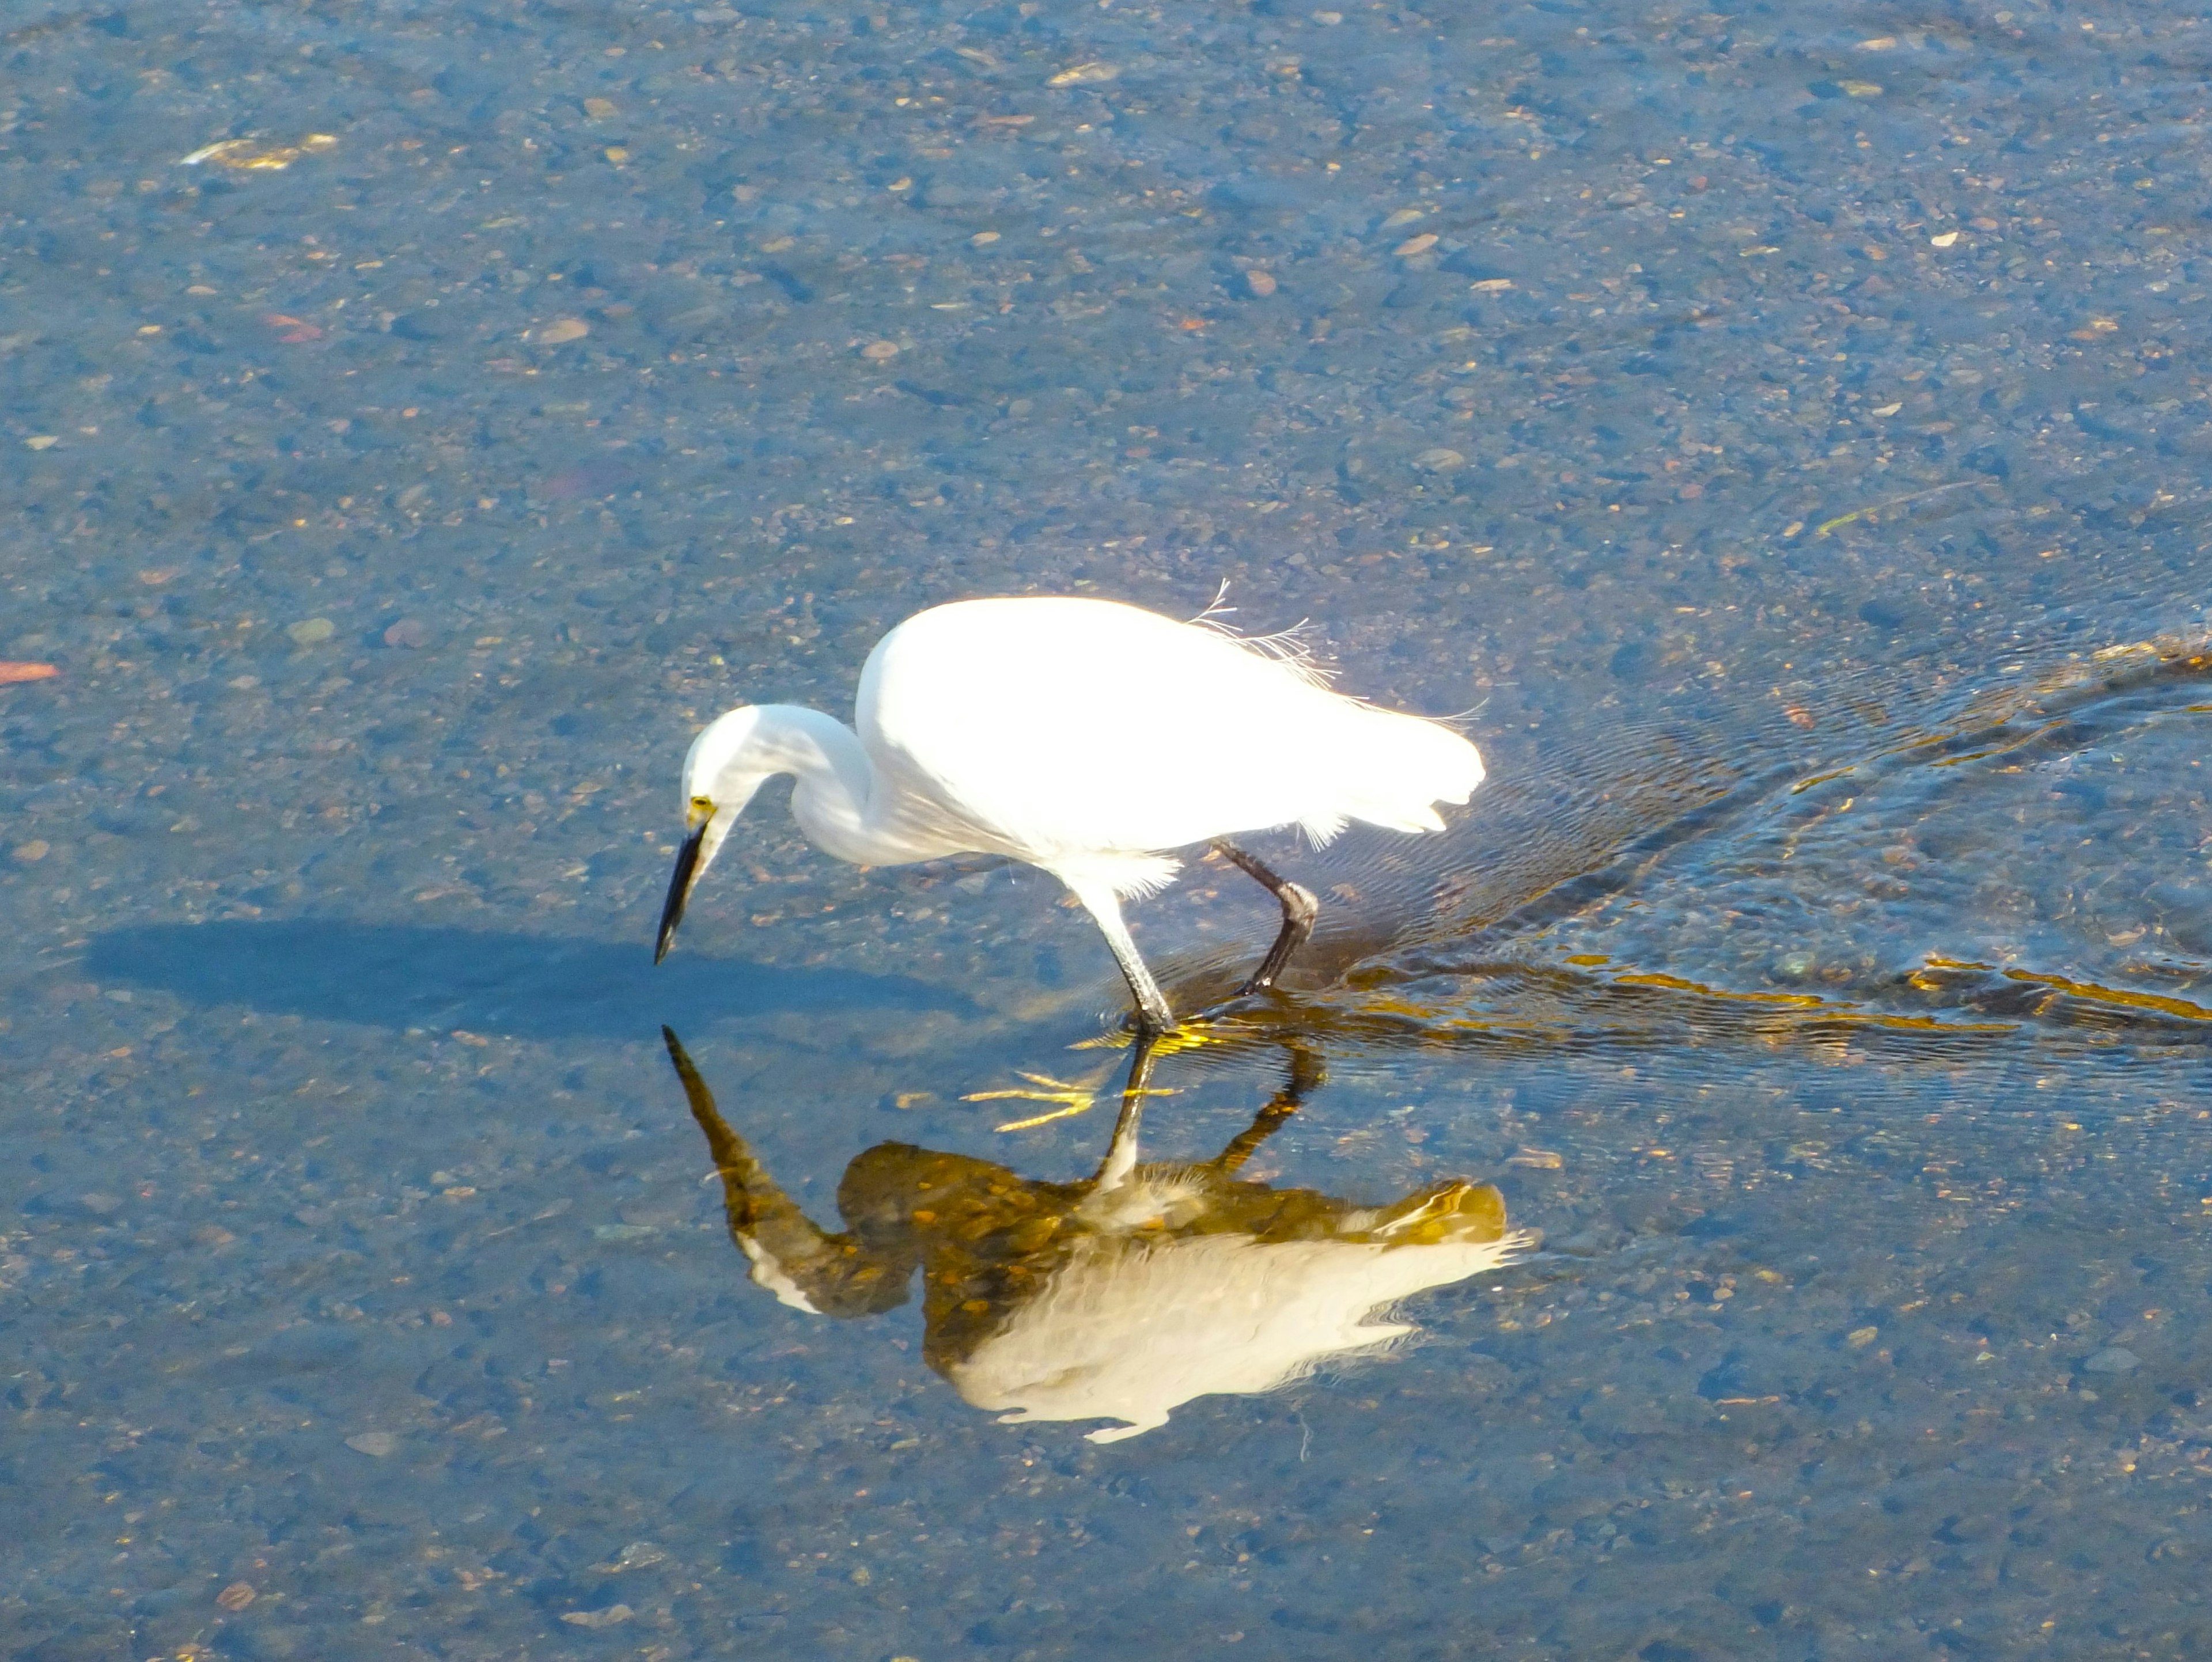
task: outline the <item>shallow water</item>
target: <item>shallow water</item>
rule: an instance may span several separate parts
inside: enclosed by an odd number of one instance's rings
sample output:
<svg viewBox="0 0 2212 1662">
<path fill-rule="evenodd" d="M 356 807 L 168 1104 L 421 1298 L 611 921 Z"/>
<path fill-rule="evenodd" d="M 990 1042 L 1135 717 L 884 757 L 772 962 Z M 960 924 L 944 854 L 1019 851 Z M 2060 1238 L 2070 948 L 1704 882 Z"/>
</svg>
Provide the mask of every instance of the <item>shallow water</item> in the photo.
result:
<svg viewBox="0 0 2212 1662">
<path fill-rule="evenodd" d="M 0 36 L 0 371 L 8 378 L 0 658 L 60 672 L 0 686 L 5 1204 L 0 1223 L 0 1633 L 17 1657 L 1062 1657 L 2175 1655 L 2212 1643 L 2200 1568 L 2212 1463 L 2208 720 L 2205 22 L 2181 7 L 2082 9 L 1238 7 L 16 6 Z M 656 972 L 649 955 L 689 733 L 741 697 L 846 707 L 868 644 L 908 611 L 969 593 L 1090 592 L 1194 614 L 1225 579 L 1246 628 L 1313 621 L 1351 691 L 1470 720 L 1492 779 L 1443 837 L 1255 842 L 1324 895 L 1323 933 L 1281 998 L 1156 1065 L 1134 1168 L 1175 1216 L 1138 1278 L 1076 1276 L 1026 1230 L 1097 1216 L 1121 1070 L 1110 961 L 1041 875 L 978 863 L 859 873 L 812 854 L 764 801 Z M 1204 1385 L 1136 1436 L 1114 1415 L 995 1422 L 1077 1294 Z M 1136 919 L 1180 1002 L 1215 997 L 1263 945 L 1273 913 L 1242 877 L 1202 865 Z M 776 1298 L 811 1243 L 851 1226 L 884 1269 L 836 1320 Z M 1207 1376 L 1171 1334 L 1245 1288 L 1270 1367 Z M 663 1046 L 675 1030 L 763 1186 L 732 1199 Z M 1388 1228 L 1412 1295 L 1377 1355 L 1344 1304 Z M 1515 1264 L 1419 1280 L 1458 1217 L 1540 1237 Z M 980 1311 L 884 1290 L 910 1260 L 978 1276 Z M 898 1185 L 955 1171 L 973 1186 L 967 1235 Z M 1135 734 L 1116 767 L 1232 735 Z"/>
</svg>

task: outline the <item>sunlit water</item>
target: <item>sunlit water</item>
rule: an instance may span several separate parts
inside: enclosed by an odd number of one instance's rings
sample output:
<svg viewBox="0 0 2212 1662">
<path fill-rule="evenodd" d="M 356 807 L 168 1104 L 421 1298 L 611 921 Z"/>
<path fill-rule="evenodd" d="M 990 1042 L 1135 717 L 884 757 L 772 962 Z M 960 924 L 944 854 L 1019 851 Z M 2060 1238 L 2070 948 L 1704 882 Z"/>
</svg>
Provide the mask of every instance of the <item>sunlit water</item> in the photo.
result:
<svg viewBox="0 0 2212 1662">
<path fill-rule="evenodd" d="M 21 1659 L 586 1655 L 908 1658 L 2184 1655 L 2203 1652 L 2212 1350 L 2212 884 L 2207 795 L 2205 24 L 2183 8 L 2066 9 L 1488 7 L 14 7 L 0 39 L 0 371 L 7 379 L 0 659 L 59 671 L 0 685 L 5 1199 L 0 1226 L 0 1648 Z M 1194 614 L 1225 578 L 1247 628 L 1315 621 L 1352 692 L 1470 720 L 1492 779 L 1444 837 L 1255 844 L 1324 897 L 1323 932 L 1283 994 L 1155 1065 L 1139 1141 L 1115 1150 L 1120 987 L 1096 933 L 1039 874 L 984 864 L 858 873 L 812 854 L 764 800 L 655 972 L 650 935 L 680 822 L 674 769 L 696 723 L 743 697 L 844 707 L 872 640 L 921 605 L 979 592 L 1092 592 Z M 1199 865 L 1136 926 L 1184 1004 L 1218 996 L 1266 942 L 1273 907 L 1236 872 Z M 1131 733 L 1115 769 L 1234 732 Z M 714 1110 L 689 1109 L 660 1027 L 688 1047 Z"/>
</svg>

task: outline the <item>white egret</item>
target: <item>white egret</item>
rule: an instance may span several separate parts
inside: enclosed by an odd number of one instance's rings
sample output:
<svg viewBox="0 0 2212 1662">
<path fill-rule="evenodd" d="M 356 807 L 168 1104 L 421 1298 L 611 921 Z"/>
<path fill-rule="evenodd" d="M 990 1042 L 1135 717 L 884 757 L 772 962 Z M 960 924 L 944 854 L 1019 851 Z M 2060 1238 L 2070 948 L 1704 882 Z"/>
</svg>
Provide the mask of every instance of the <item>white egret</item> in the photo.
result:
<svg viewBox="0 0 2212 1662">
<path fill-rule="evenodd" d="M 682 768 L 687 826 L 657 935 L 656 962 L 668 952 L 690 895 L 750 799 L 769 777 L 795 775 L 791 810 L 804 834 L 824 852 L 856 864 L 888 866 L 963 853 L 997 853 L 1055 875 L 1094 916 L 1129 985 L 1143 1031 L 1171 1027 L 1174 1015 L 1127 930 L 1120 902 L 1162 889 L 1180 868 L 1172 851 L 1208 842 L 1276 895 L 1283 920 L 1274 943 L 1240 993 L 1267 988 L 1313 929 L 1316 898 L 1225 840 L 1236 834 L 1297 824 L 1318 846 L 1353 820 L 1408 833 L 1443 830 L 1434 804 L 1466 802 L 1485 774 L 1477 748 L 1443 723 L 1380 709 L 1331 690 L 1300 655 L 1275 640 L 1243 638 L 1206 618 L 1185 623 L 1123 604 L 1076 597 L 1013 597 L 950 603 L 906 619 L 876 644 L 860 674 L 854 730 L 813 708 L 743 705 L 714 719 L 695 739 Z"/>
</svg>

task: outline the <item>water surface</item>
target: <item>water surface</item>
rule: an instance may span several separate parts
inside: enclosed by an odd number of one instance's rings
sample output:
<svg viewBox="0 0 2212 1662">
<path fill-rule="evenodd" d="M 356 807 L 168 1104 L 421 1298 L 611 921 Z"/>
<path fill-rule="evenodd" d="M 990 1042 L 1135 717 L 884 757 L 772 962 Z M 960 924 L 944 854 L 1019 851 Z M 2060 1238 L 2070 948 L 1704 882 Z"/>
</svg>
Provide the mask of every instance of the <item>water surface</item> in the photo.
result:
<svg viewBox="0 0 2212 1662">
<path fill-rule="evenodd" d="M 24 1659 L 582 1655 L 979 1658 L 2188 1655 L 2212 1641 L 2198 1571 L 2212 1449 L 2207 813 L 2205 21 L 2186 8 L 1771 6 L 1732 14 L 1610 5 L 813 7 L 17 6 L 1 39 L 3 658 L 60 672 L 0 686 L 4 1453 L 0 1630 Z M 1074 1216 L 1113 1133 L 1121 989 L 1096 934 L 1040 875 L 980 862 L 860 873 L 814 855 L 764 800 L 656 972 L 649 955 L 689 734 L 740 698 L 847 707 L 866 646 L 908 611 L 975 593 L 1087 592 L 1194 615 L 1224 581 L 1247 628 L 1312 621 L 1352 692 L 1470 721 L 1492 779 L 1443 837 L 1254 844 L 1324 896 L 1324 931 L 1279 998 L 1157 1064 L 1132 1168 L 1177 1192 L 1176 1236 L 1328 1295 L 1345 1343 L 1140 1416 L 996 1421 L 1013 1387 L 969 1379 L 901 1251 L 984 1277 L 963 1342 L 1034 1373 L 1052 1328 L 993 1207 Z M 847 1310 L 760 1274 L 659 1032 L 679 1034 L 790 1245 L 874 1228 L 884 1271 Z M 1273 908 L 1236 873 L 1201 865 L 1136 923 L 1179 1000 L 1216 997 L 1265 943 Z M 1537 1244 L 1419 1291 L 1360 1342 L 1340 1268 L 1397 1228 L 1394 1274 L 1473 1216 Z M 838 1187 L 848 1171 L 973 1179 L 973 1237 L 896 1186 Z M 1136 735 L 1104 767 L 1235 737 Z"/>
</svg>

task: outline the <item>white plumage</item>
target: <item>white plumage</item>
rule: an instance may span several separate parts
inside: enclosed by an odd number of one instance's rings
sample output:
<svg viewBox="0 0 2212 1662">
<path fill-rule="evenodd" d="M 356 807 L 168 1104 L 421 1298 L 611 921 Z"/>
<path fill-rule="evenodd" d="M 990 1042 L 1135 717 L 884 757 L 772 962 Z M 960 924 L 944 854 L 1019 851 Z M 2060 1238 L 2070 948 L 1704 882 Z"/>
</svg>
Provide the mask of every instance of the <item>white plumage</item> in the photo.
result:
<svg viewBox="0 0 2212 1662">
<path fill-rule="evenodd" d="M 1297 824 L 1320 844 L 1354 820 L 1407 833 L 1443 829 L 1436 803 L 1464 803 L 1484 776 L 1476 747 L 1441 723 L 1376 708 L 1330 690 L 1301 660 L 1203 621 L 1184 623 L 1122 604 L 1083 597 L 968 600 L 925 610 L 893 628 L 872 650 L 861 674 L 854 731 L 814 710 L 781 705 L 738 707 L 711 723 L 696 739 L 683 768 L 688 834 L 665 909 L 656 955 L 665 955 L 690 890 L 759 785 L 779 773 L 796 775 L 792 810 L 805 834 L 825 852 L 858 864 L 893 864 L 968 852 L 999 853 L 1052 871 L 1092 911 L 1130 984 L 1143 1026 L 1167 1026 L 1172 1014 L 1128 937 L 1118 902 L 1164 886 L 1180 866 L 1171 851 L 1212 841 L 1276 893 L 1285 909 L 1284 931 L 1247 991 L 1267 985 L 1311 927 L 1313 897 L 1223 841 L 1237 834 Z"/>
<path fill-rule="evenodd" d="M 1532 1234 L 1456 1220 L 1432 1238 L 1333 1231 L 1304 1240 L 1265 1240 L 1242 1230 L 1085 1234 L 1003 1321 L 944 1370 L 964 1399 L 1010 1422 L 1115 1418 L 1127 1423 L 1086 1434 L 1092 1442 L 1120 1441 L 1165 1424 L 1172 1409 L 1202 1394 L 1265 1394 L 1328 1362 L 1382 1350 L 1418 1330 L 1386 1313 L 1416 1292 L 1462 1281 L 1512 1262 L 1534 1242 Z"/>
</svg>

